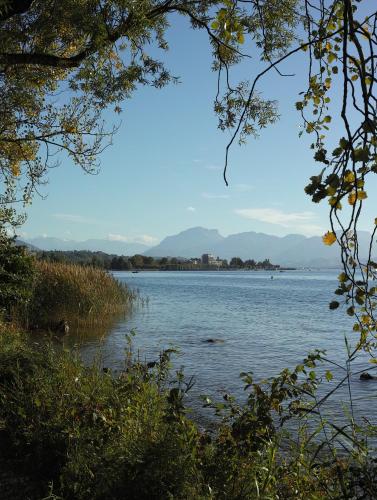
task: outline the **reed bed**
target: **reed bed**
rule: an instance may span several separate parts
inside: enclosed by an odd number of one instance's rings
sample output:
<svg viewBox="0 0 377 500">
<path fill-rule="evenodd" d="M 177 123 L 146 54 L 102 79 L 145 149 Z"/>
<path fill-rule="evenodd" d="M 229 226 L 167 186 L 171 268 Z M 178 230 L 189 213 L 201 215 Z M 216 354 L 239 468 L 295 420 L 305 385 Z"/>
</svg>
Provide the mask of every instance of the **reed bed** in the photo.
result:
<svg viewBox="0 0 377 500">
<path fill-rule="evenodd" d="M 94 267 L 85 267 L 68 263 L 36 261 L 36 276 L 33 289 L 33 294 L 27 312 L 28 322 L 31 327 L 45 327 L 51 326 L 62 320 L 66 320 L 72 323 L 99 324 L 107 322 L 109 318 L 127 312 L 137 298 L 137 293 L 130 290 L 126 285 L 121 283 L 105 271 Z"/>
</svg>

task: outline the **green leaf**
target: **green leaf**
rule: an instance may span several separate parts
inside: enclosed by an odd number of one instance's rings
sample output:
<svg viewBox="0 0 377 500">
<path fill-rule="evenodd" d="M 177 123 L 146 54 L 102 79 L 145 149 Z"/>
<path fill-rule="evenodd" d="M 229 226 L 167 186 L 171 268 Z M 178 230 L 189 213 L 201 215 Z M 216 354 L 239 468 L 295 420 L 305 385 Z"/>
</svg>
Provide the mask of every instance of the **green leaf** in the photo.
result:
<svg viewBox="0 0 377 500">
<path fill-rule="evenodd" d="M 355 314 L 355 310 L 353 306 L 351 306 L 346 310 L 348 311 L 346 311 L 349 316 L 353 316 Z"/>
<path fill-rule="evenodd" d="M 333 375 L 331 371 L 327 370 L 325 374 L 326 379 L 328 382 L 332 380 L 333 379 Z"/>
<path fill-rule="evenodd" d="M 369 149 L 367 148 L 358 148 L 354 151 L 353 158 L 355 162 L 367 162 L 369 159 Z"/>
</svg>

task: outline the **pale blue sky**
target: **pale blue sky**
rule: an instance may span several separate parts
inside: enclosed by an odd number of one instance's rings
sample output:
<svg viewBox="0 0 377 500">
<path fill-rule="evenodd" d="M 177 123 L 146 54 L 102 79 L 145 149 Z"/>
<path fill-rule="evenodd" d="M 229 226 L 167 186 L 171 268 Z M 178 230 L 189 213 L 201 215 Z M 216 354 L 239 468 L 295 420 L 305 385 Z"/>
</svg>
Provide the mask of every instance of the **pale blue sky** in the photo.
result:
<svg viewBox="0 0 377 500">
<path fill-rule="evenodd" d="M 166 236 L 194 226 L 217 228 L 224 235 L 246 231 L 258 231 L 279 235 L 298 233 L 308 235 L 321 234 L 328 230 L 326 201 L 316 206 L 303 191 L 309 177 L 318 173 L 320 165 L 315 163 L 308 147 L 311 137 L 299 137 L 300 117 L 294 106 L 300 91 L 305 89 L 304 55 L 300 54 L 282 67 L 284 71 L 297 73 L 295 78 L 281 78 L 274 72 L 260 82 L 259 89 L 265 98 L 278 99 L 281 118 L 276 125 L 262 131 L 259 140 L 250 139 L 248 145 L 232 149 L 228 174 L 230 186 L 225 187 L 222 177 L 223 154 L 230 134 L 220 132 L 212 109 L 217 77 L 211 71 L 211 56 L 207 36 L 202 32 L 189 30 L 186 20 L 174 17 L 174 26 L 167 32 L 170 49 L 163 57 L 172 73 L 180 77 L 181 83 L 158 90 L 151 88 L 140 88 L 132 98 L 121 105 L 124 111 L 119 117 L 108 110 L 105 115 L 108 125 L 122 121 L 113 143 L 101 156 L 102 169 L 98 176 L 87 175 L 67 161 L 49 173 L 49 184 L 40 190 L 48 199 L 35 198 L 32 206 L 27 209 L 28 219 L 20 232 L 28 237 L 44 235 L 70 239 L 109 238 L 154 243 Z M 234 71 L 238 77 L 252 77 L 260 67 L 257 57 Z M 371 202 L 367 199 L 366 214 L 371 221 L 375 216 Z"/>
</svg>

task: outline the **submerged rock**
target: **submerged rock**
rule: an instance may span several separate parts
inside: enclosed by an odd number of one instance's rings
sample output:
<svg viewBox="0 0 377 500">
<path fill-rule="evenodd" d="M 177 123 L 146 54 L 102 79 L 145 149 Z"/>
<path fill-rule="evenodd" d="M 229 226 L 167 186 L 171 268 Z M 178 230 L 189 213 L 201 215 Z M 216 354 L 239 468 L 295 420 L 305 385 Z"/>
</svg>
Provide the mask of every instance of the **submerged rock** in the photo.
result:
<svg viewBox="0 0 377 500">
<path fill-rule="evenodd" d="M 374 376 L 367 372 L 362 372 L 360 376 L 360 380 L 376 380 L 377 378 L 376 376 Z"/>
<path fill-rule="evenodd" d="M 222 339 L 214 338 L 211 338 L 203 340 L 204 343 L 212 343 L 210 344 L 217 343 L 224 343 L 224 340 Z"/>
</svg>

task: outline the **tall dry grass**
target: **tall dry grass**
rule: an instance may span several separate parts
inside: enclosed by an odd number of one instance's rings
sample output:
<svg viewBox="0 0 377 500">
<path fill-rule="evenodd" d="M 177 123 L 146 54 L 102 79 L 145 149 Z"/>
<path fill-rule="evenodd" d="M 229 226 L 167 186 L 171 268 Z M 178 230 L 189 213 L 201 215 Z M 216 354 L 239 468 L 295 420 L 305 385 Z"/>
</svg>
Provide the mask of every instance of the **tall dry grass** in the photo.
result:
<svg viewBox="0 0 377 500">
<path fill-rule="evenodd" d="M 52 326 L 63 319 L 73 323 L 98 324 L 108 321 L 109 317 L 126 312 L 130 308 L 136 297 L 135 293 L 129 290 L 127 286 L 121 283 L 105 271 L 94 267 L 84 267 L 74 264 L 36 261 L 36 275 L 32 297 L 27 310 L 27 321 L 30 326 L 42 328 Z"/>
</svg>

